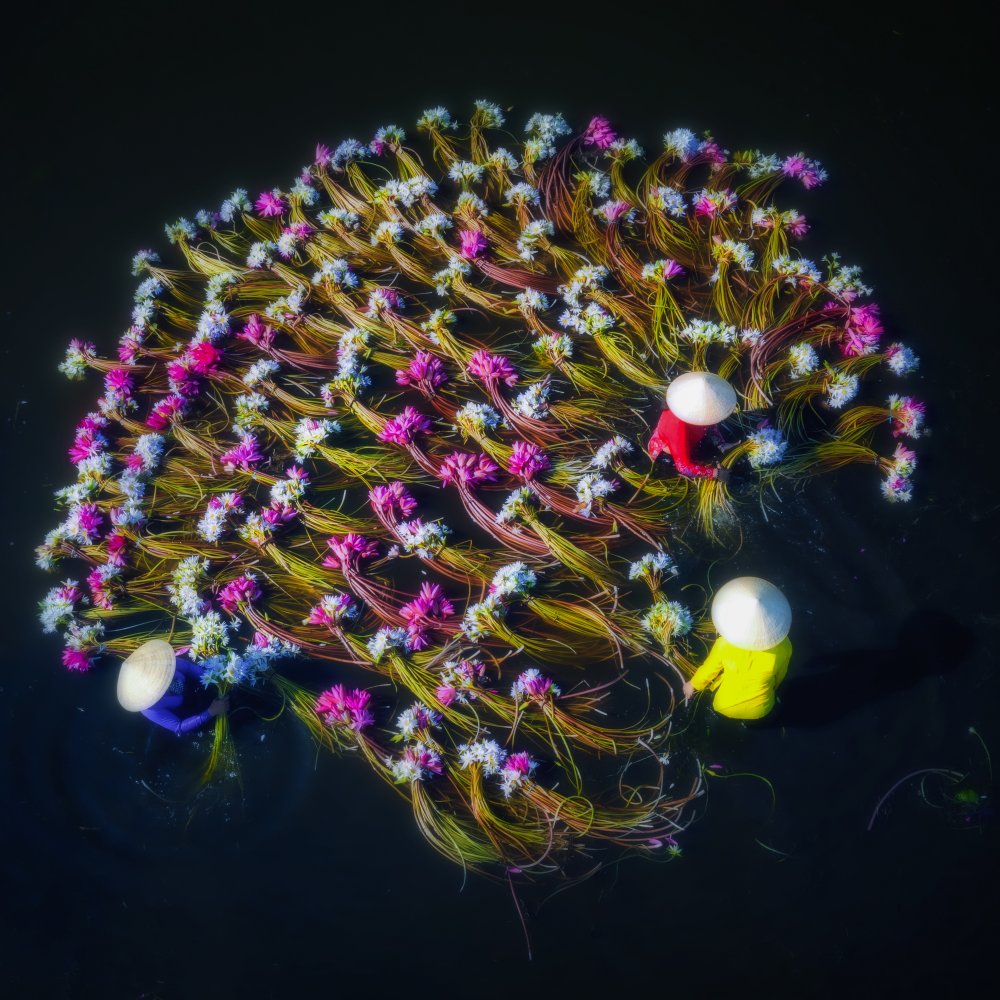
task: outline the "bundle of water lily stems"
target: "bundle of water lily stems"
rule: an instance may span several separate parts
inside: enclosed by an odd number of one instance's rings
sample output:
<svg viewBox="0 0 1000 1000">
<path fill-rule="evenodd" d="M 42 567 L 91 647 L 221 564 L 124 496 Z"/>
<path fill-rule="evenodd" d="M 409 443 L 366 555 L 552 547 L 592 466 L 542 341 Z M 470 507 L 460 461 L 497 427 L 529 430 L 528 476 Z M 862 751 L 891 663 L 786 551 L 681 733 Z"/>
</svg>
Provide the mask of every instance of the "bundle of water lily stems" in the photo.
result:
<svg viewBox="0 0 1000 1000">
<path fill-rule="evenodd" d="M 219 209 L 165 227 L 173 250 L 135 255 L 136 303 L 115 359 L 75 340 L 61 369 L 73 379 L 95 368 L 105 381 L 96 409 L 80 422 L 70 454 L 79 479 L 57 495 L 69 513 L 38 550 L 40 566 L 86 563 L 86 585 L 69 579 L 42 602 L 43 625 L 66 632 L 65 666 L 88 671 L 159 637 L 205 668 L 204 683 L 219 692 L 269 685 L 325 747 L 355 752 L 408 799 L 420 828 L 436 849 L 467 867 L 483 871 L 570 872 L 626 850 L 674 854 L 702 778 L 676 744 L 674 698 L 710 632 L 702 607 L 681 603 L 677 549 L 726 545 L 738 534 L 739 506 L 789 481 L 859 461 L 880 469 L 887 499 L 908 500 L 915 455 L 895 439 L 919 436 L 924 405 L 891 389 L 918 361 L 908 347 L 882 344 L 883 327 L 858 270 L 829 257 L 821 268 L 791 249 L 808 228 L 804 217 L 771 201 L 782 180 L 813 188 L 826 174 L 808 157 L 728 152 L 682 128 L 668 133 L 653 158 L 599 117 L 576 135 L 560 115 L 535 114 L 518 140 L 496 105 L 479 101 L 467 125 L 439 107 L 423 113 L 413 139 L 397 126 L 381 127 L 370 141 L 323 146 L 287 189 L 233 193 Z M 691 369 L 715 372 L 736 388 L 740 410 L 719 429 L 720 465 L 737 477 L 686 477 L 645 450 L 670 380 Z M 224 757 L 230 730 L 220 716 L 211 763 Z M 878 404 L 853 405 L 868 375 Z"/>
</svg>

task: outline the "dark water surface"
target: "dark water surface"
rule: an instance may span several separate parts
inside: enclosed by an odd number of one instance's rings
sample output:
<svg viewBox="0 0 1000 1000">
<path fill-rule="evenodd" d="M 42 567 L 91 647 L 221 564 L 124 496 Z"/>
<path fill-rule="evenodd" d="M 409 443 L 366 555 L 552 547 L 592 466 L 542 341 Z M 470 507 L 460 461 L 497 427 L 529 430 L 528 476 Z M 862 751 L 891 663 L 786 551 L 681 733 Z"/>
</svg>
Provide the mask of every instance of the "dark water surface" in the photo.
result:
<svg viewBox="0 0 1000 1000">
<path fill-rule="evenodd" d="M 748 8 L 622 13 L 621 6 L 541 23 L 521 9 L 466 19 L 412 6 L 408 18 L 377 7 L 363 24 L 306 8 L 274 8 L 265 21 L 232 10 L 214 20 L 166 6 L 111 18 L 52 5 L 8 39 L 4 266 L 0 351 L 5 629 L 0 685 L 3 994 L 53 997 L 552 996 L 686 995 L 723 988 L 779 996 L 964 995 L 994 979 L 998 829 L 988 762 L 970 726 L 998 750 L 997 624 L 996 376 L 994 98 L 984 63 L 986 36 L 938 12 L 935 20 Z M 816 259 L 832 249 L 864 267 L 891 330 L 924 359 L 913 391 L 930 402 L 913 504 L 883 505 L 870 470 L 848 470 L 747 518 L 747 545 L 721 573 L 754 572 L 782 585 L 797 611 L 783 725 L 751 731 L 696 719 L 691 732 L 706 760 L 771 781 L 742 778 L 710 779 L 706 810 L 684 839 L 684 859 L 667 865 L 630 861 L 560 895 L 525 894 L 534 962 L 530 963 L 507 887 L 463 876 L 423 843 L 403 802 L 353 760 L 318 755 L 295 724 L 239 727 L 244 796 L 190 798 L 187 787 L 206 749 L 161 735 L 115 706 L 113 668 L 71 677 L 58 664 L 58 642 L 37 632 L 33 606 L 51 582 L 33 568 L 32 548 L 54 521 L 50 493 L 70 480 L 65 455 L 75 419 L 91 405 L 97 383 L 67 384 L 55 370 L 69 336 L 86 336 L 108 351 L 125 323 L 133 283 L 127 265 L 136 248 L 161 244 L 161 223 L 217 203 L 237 184 L 255 191 L 288 181 L 318 141 L 340 140 L 442 103 L 460 114 L 479 96 L 514 106 L 514 124 L 536 110 L 560 110 L 577 124 L 602 111 L 651 150 L 666 127 L 710 128 L 725 147 L 805 152 L 827 165 L 832 180 L 818 192 L 783 194 L 815 224 L 803 252 Z M 877 800 L 908 771 L 946 767 L 969 773 L 968 785 L 991 798 L 974 819 L 906 783 L 866 831 Z"/>
</svg>

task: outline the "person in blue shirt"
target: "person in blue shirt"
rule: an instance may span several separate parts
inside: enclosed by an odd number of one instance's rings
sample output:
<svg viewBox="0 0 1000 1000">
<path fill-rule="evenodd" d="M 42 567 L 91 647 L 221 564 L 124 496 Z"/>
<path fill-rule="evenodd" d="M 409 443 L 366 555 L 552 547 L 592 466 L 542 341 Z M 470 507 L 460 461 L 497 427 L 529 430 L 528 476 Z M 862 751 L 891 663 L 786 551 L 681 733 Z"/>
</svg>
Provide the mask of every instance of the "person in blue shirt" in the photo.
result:
<svg viewBox="0 0 1000 1000">
<path fill-rule="evenodd" d="M 151 640 L 138 648 L 124 661 L 119 673 L 117 692 L 119 703 L 129 712 L 139 712 L 147 719 L 179 736 L 202 728 L 215 717 L 228 711 L 229 705 L 228 699 L 215 699 L 204 711 L 185 715 L 182 711 L 191 694 L 201 690 L 200 681 L 204 668 L 183 657 L 178 657 L 167 641 Z"/>
</svg>

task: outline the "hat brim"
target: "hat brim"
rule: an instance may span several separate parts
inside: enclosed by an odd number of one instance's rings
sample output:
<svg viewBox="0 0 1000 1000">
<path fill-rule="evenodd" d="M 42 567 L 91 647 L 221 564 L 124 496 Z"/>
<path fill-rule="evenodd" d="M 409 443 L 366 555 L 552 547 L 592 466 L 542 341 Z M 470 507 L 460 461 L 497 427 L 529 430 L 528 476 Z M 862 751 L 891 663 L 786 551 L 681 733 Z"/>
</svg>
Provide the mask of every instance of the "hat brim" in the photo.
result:
<svg viewBox="0 0 1000 1000">
<path fill-rule="evenodd" d="M 763 651 L 774 647 L 785 639 L 790 629 L 792 617 L 791 607 L 781 591 L 767 581 L 753 577 L 742 577 L 730 581 L 717 592 L 712 602 L 711 617 L 719 635 L 736 647 L 753 651 Z"/>
<path fill-rule="evenodd" d="M 721 377 L 705 372 L 688 372 L 675 379 L 667 388 L 666 399 L 669 409 L 683 422 L 697 426 L 707 426 L 719 423 L 729 417 L 737 408 L 737 395 L 732 386 Z"/>
<path fill-rule="evenodd" d="M 175 673 L 176 656 L 172 647 L 164 640 L 151 640 L 138 648 L 123 662 L 119 672 L 117 687 L 117 696 L 120 704 L 126 711 L 139 712 L 149 708 L 163 697 L 170 685 Z"/>
</svg>

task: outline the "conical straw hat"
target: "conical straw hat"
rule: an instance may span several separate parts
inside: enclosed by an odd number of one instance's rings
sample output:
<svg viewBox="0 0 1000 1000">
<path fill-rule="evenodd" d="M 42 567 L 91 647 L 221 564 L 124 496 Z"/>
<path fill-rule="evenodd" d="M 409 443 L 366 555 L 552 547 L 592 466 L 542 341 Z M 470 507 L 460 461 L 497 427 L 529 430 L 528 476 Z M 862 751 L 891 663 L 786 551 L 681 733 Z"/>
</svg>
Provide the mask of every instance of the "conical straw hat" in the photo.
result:
<svg viewBox="0 0 1000 1000">
<path fill-rule="evenodd" d="M 768 581 L 754 577 L 740 577 L 727 582 L 716 594 L 712 602 L 711 615 L 718 633 L 730 643 L 742 649 L 759 651 L 774 647 L 788 635 L 792 617 L 790 605 L 781 591 Z"/>
<path fill-rule="evenodd" d="M 683 422 L 699 426 L 717 424 L 732 414 L 737 405 L 737 397 L 734 389 L 727 381 L 712 373 L 700 371 L 692 371 L 680 375 L 671 382 L 666 393 L 666 399 L 669 409 Z"/>
<path fill-rule="evenodd" d="M 118 679 L 117 696 L 122 707 L 131 712 L 139 712 L 151 707 L 166 693 L 175 674 L 175 653 L 170 644 L 162 640 L 150 640 L 137 649 L 122 663 Z"/>
</svg>

